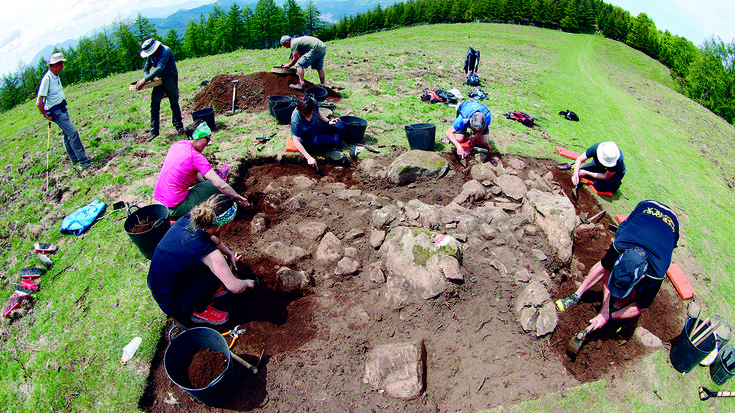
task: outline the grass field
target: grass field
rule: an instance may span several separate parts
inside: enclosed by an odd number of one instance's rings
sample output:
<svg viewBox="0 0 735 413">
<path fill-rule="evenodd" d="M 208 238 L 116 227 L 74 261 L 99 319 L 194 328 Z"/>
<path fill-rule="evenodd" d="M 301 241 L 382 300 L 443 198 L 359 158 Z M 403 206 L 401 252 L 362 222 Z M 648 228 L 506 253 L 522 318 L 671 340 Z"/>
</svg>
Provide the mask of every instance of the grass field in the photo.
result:
<svg viewBox="0 0 735 413">
<path fill-rule="evenodd" d="M 641 53 L 599 36 L 577 35 L 522 26 L 487 24 L 463 24 L 415 27 L 329 42 L 326 67 L 329 84 L 345 87 L 338 112 L 344 115 L 353 112 L 369 121 L 368 133 L 382 144 L 408 147 L 402 125 L 433 120 L 441 134 L 454 114 L 454 108 L 420 102 L 422 89 L 457 88 L 467 94 L 462 67 L 468 45 L 482 52 L 479 74 L 494 118 L 490 128 L 497 151 L 558 159 L 553 148 L 562 145 L 578 152 L 598 141 L 614 140 L 622 147 L 628 171 L 618 197 L 601 201 L 611 214 L 627 214 L 640 200 L 655 199 L 672 206 L 680 217 L 682 236 L 674 256 L 696 288 L 707 314 L 732 315 L 735 292 L 734 192 L 726 182 L 735 183 L 735 129 L 699 105 L 678 94 L 666 68 Z M 136 411 L 165 318 L 152 299 L 146 285 L 148 265 L 123 231 L 124 211 L 111 211 L 82 236 L 60 235 L 61 218 L 97 198 L 111 204 L 121 198 L 145 204 L 168 146 L 175 138 L 170 123 L 162 123 L 162 137 L 148 144 L 134 144 L 133 136 L 147 130 L 149 93 L 129 93 L 127 85 L 141 76 L 134 72 L 109 77 L 94 83 L 65 88 L 71 117 L 97 165 L 92 173 L 75 171 L 68 163 L 57 126 L 50 126 L 49 182 L 46 167 L 48 127 L 31 101 L 0 115 L 2 176 L 0 180 L 0 247 L 5 287 L 0 293 L 3 303 L 10 294 L 19 269 L 36 262 L 29 251 L 36 240 L 49 240 L 60 244 L 53 269 L 41 279 L 34 312 L 14 323 L 0 322 L 0 403 L 11 411 L 120 412 Z M 564 394 L 552 394 L 515 408 L 519 410 L 588 410 L 596 408 L 607 411 L 696 410 L 719 405 L 719 400 L 703 403 L 696 399 L 698 385 L 711 382 L 705 368 L 680 376 L 668 364 L 668 353 L 661 351 L 646 359 L 637 370 L 612 381 L 587 384 Z M 231 164 L 248 157 L 275 155 L 283 150 L 287 126 L 277 126 L 267 112 L 217 119 L 228 127 L 215 135 L 216 144 L 205 152 Z M 288 59 L 285 48 L 263 51 L 247 51 L 178 62 L 183 109 L 192 101 L 200 82 L 217 74 L 262 72 Z M 118 363 L 122 347 L 136 335 L 144 339 L 137 356 L 123 368 Z M 538 117 L 541 127 L 531 130 L 501 115 L 517 109 Z M 267 130 L 280 132 L 262 153 L 254 151 L 252 139 Z M 557 112 L 570 108 L 580 116 L 581 122 L 567 122 Z M 307 70 L 307 80 L 316 81 L 316 73 Z M 161 115 L 171 116 L 165 100 Z"/>
</svg>

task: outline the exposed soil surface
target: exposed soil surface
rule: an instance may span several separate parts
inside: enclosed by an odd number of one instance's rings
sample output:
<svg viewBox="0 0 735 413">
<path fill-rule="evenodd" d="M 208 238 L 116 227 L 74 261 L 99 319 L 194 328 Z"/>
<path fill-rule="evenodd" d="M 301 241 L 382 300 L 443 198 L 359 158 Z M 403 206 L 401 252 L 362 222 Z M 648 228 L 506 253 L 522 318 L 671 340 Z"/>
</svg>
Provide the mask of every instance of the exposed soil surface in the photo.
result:
<svg viewBox="0 0 735 413">
<path fill-rule="evenodd" d="M 162 365 L 170 328 L 178 322 L 169 320 L 152 364 L 148 387 L 139 406 L 149 412 L 259 411 L 278 412 L 311 411 L 391 411 L 400 412 L 467 411 L 516 403 L 606 377 L 635 374 L 636 361 L 652 351 L 630 338 L 636 326 L 643 326 L 663 340 L 667 348 L 680 332 L 685 307 L 667 280 L 652 307 L 638 319 L 612 325 L 592 334 L 574 361 L 563 352 L 568 339 L 598 313 L 601 297 L 599 288 L 583 296 L 583 303 L 559 315 L 559 325 L 552 335 L 540 338 L 522 331 L 513 304 L 525 285 L 502 275 L 489 264 L 488 250 L 479 245 L 464 245 L 461 272 L 465 279 L 438 297 L 395 310 L 386 306 L 381 296 L 382 283 L 371 281 L 366 268 L 381 258 L 368 242 L 371 211 L 382 206 L 379 202 L 352 203 L 336 195 L 337 182 L 390 202 L 418 200 L 428 204 L 447 205 L 461 189 L 476 158 L 463 167 L 452 155 L 446 154 L 451 171 L 440 180 L 397 187 L 384 182 L 353 178 L 355 167 L 322 163 L 322 174 L 317 174 L 300 159 L 279 162 L 264 160 L 243 164 L 229 179 L 239 193 L 247 193 L 253 208 L 239 213 L 223 241 L 232 249 L 244 255 L 236 273 L 242 278 L 259 278 L 260 287 L 242 295 L 229 294 L 215 301 L 215 306 L 232 314 L 229 323 L 215 328 L 222 333 L 238 325 L 248 331 L 236 341 L 231 351 L 253 364 L 260 362 L 260 371 L 256 376 L 236 364 L 241 389 L 222 410 L 201 405 L 169 380 Z M 363 271 L 353 276 L 340 277 L 316 271 L 309 257 L 290 267 L 312 273 L 316 282 L 301 294 L 282 294 L 276 279 L 277 266 L 257 252 L 275 240 L 311 251 L 316 247 L 295 229 L 303 220 L 323 221 L 331 232 L 357 250 Z M 426 351 L 425 393 L 415 400 L 405 401 L 383 396 L 362 382 L 367 352 L 380 344 L 423 340 Z M 555 286 L 554 299 L 574 291 L 592 265 L 602 257 L 615 235 L 607 227 L 614 222 L 606 214 L 595 224 L 578 226 L 571 267 L 550 256 L 545 268 Z M 309 192 L 302 193 L 298 209 L 284 209 L 285 199 L 264 191 L 271 182 L 280 182 L 301 175 L 318 181 Z M 550 171 L 567 196 L 571 196 L 570 172 L 555 170 L 553 160 L 522 159 L 528 170 L 542 176 Z M 596 197 L 584 188 L 576 205 L 578 215 L 584 211 L 589 217 L 602 209 Z M 250 224 L 256 213 L 266 214 L 268 230 L 253 237 Z M 492 162 L 503 162 L 501 155 L 493 154 Z M 378 161 L 387 164 L 393 161 L 386 156 Z M 538 245 L 539 250 L 548 251 L 548 246 Z"/>
<path fill-rule="evenodd" d="M 194 354 L 187 370 L 187 375 L 192 389 L 202 389 L 206 387 L 222 373 L 227 369 L 227 359 L 225 355 L 211 349 L 204 349 L 198 351 Z"/>
<path fill-rule="evenodd" d="M 304 96 L 304 92 L 290 88 L 288 84 L 298 84 L 298 77 L 294 75 L 287 75 L 264 72 L 258 72 L 245 75 L 239 74 L 223 74 L 214 76 L 206 86 L 193 99 L 193 111 L 214 106 L 216 112 L 224 112 L 232 109 L 233 82 L 237 81 L 234 107 L 243 111 L 258 112 L 268 108 L 268 96 L 278 95 L 283 96 L 292 96 L 300 97 Z M 326 99 L 331 102 L 337 102 L 341 101 L 341 94 L 330 88 L 326 88 L 328 93 Z M 305 81 L 307 87 L 313 86 L 311 82 Z"/>
</svg>

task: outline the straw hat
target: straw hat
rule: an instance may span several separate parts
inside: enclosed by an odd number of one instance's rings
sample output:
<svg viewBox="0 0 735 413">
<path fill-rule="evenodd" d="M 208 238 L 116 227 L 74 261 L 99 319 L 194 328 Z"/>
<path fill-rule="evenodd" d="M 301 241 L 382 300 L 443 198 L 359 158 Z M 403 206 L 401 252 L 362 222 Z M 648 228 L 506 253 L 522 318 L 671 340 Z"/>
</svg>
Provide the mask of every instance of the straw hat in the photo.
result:
<svg viewBox="0 0 735 413">
<path fill-rule="evenodd" d="M 602 165 L 609 168 L 615 166 L 621 155 L 619 147 L 617 146 L 615 142 L 603 142 L 598 145 L 596 154 L 598 159 Z"/>
</svg>

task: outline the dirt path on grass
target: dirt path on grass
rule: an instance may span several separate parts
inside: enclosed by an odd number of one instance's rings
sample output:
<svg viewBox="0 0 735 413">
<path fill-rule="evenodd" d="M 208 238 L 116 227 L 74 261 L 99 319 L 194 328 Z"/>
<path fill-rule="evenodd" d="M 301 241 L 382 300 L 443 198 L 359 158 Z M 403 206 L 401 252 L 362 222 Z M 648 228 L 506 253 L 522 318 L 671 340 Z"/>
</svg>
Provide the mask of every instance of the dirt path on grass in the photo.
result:
<svg viewBox="0 0 735 413">
<path fill-rule="evenodd" d="M 612 326 L 593 334 L 575 361 L 563 354 L 566 341 L 597 313 L 600 292 L 584 295 L 584 303 L 561 314 L 556 332 L 540 339 L 521 330 L 513 306 L 523 286 L 502 275 L 489 264 L 488 251 L 475 245 L 464 246 L 461 272 L 464 278 L 438 297 L 396 309 L 387 307 L 381 297 L 384 285 L 370 279 L 368 266 L 380 259 L 368 240 L 371 211 L 385 204 L 419 199 L 428 204 L 447 205 L 467 182 L 474 158 L 466 168 L 447 154 L 452 170 L 442 179 L 399 187 L 354 176 L 355 165 L 323 165 L 323 175 L 318 175 L 299 160 L 277 162 L 266 160 L 243 164 L 234 174 L 234 189 L 247 194 L 255 208 L 240 212 L 224 241 L 245 256 L 238 272 L 240 277 L 261 279 L 260 288 L 252 292 L 220 299 L 216 306 L 231 312 L 231 322 L 216 329 L 224 332 L 238 324 L 248 331 L 231 350 L 253 364 L 264 349 L 266 354 L 259 375 L 253 375 L 237 364 L 240 390 L 222 410 L 201 405 L 167 378 L 162 362 L 168 339 L 167 332 L 176 322 L 172 319 L 164 329 L 147 387 L 139 407 L 148 412 L 261 411 L 366 411 L 383 410 L 401 412 L 468 411 L 513 404 L 603 378 L 631 374 L 640 358 L 652 351 L 630 338 L 636 325 L 643 326 L 667 344 L 678 335 L 683 318 L 683 305 L 667 281 L 652 307 L 638 319 Z M 264 242 L 276 240 L 313 251 L 315 245 L 297 231 L 298 224 L 306 220 L 322 221 L 338 237 L 356 249 L 363 270 L 355 275 L 335 277 L 316 272 L 311 259 L 302 260 L 292 266 L 314 275 L 315 283 L 301 294 L 282 294 L 275 273 L 279 267 L 259 253 Z M 418 399 L 407 401 L 386 397 L 363 383 L 366 354 L 377 345 L 423 339 L 426 351 L 425 390 Z M 606 229 L 611 219 L 606 216 L 596 225 L 579 226 L 575 240 L 574 259 L 568 268 L 549 258 L 546 270 L 555 287 L 554 298 L 565 296 L 575 289 L 592 264 L 602 257 L 614 234 Z M 553 161 L 522 158 L 526 168 L 521 177 L 551 173 L 566 195 L 572 195 L 568 171 L 555 170 Z M 316 183 L 307 191 L 298 191 L 296 185 L 277 195 L 265 188 L 277 182 L 297 182 L 307 178 Z M 591 215 L 601 209 L 595 198 L 585 189 L 581 191 L 576 211 Z M 256 214 L 265 214 L 268 230 L 254 236 L 250 228 Z M 361 190 L 359 201 L 341 196 L 341 189 Z M 298 196 L 298 208 L 287 209 L 288 201 Z M 508 162 L 496 154 L 491 162 Z M 377 158 L 386 165 L 393 159 Z"/>
</svg>

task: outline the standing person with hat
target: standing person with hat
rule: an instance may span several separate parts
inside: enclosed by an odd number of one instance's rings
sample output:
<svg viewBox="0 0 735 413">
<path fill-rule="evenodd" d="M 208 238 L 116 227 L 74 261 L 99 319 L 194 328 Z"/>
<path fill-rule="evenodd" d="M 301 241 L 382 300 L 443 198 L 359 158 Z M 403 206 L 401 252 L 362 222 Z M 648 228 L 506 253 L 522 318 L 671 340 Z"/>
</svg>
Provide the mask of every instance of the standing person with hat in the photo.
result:
<svg viewBox="0 0 735 413">
<path fill-rule="evenodd" d="M 325 72 L 323 68 L 326 51 L 326 45 L 318 38 L 311 36 L 303 36 L 292 38 L 287 35 L 283 35 L 280 40 L 280 45 L 291 49 L 291 61 L 281 66 L 287 69 L 295 65 L 299 80 L 299 84 L 289 84 L 290 87 L 297 90 L 302 90 L 306 87 L 304 82 L 305 68 L 311 67 L 318 72 L 321 87 L 324 87 L 326 78 Z"/>
<path fill-rule="evenodd" d="M 146 59 L 143 70 L 145 76 L 136 83 L 136 90 L 142 89 L 146 82 L 150 81 L 157 77 L 161 79 L 162 84 L 154 87 L 151 94 L 151 101 L 150 141 L 159 135 L 159 123 L 160 105 L 164 92 L 168 97 L 172 113 L 172 122 L 178 133 L 183 135 L 183 124 L 181 112 L 179 105 L 178 73 L 173 53 L 170 48 L 155 39 L 149 38 L 142 43 L 140 56 Z"/>
<path fill-rule="evenodd" d="M 489 150 L 491 147 L 488 127 L 491 122 L 491 114 L 488 108 L 477 101 L 463 101 L 457 108 L 457 116 L 452 125 L 446 132 L 446 136 L 449 140 L 456 148 L 458 156 L 463 159 L 470 154 L 473 148 L 477 145 L 486 146 Z"/>
<path fill-rule="evenodd" d="M 206 158 L 202 155 L 202 151 L 211 141 L 211 131 L 205 121 L 199 120 L 184 130 L 187 140 L 176 142 L 168 150 L 154 187 L 153 198 L 170 209 L 169 217 L 176 219 L 186 214 L 194 207 L 213 195 L 220 193 L 227 195 L 240 205 L 245 207 L 249 206 L 247 199 L 236 192 L 230 185 L 225 182 L 229 169 L 225 164 L 220 171 L 215 170 Z"/>
<path fill-rule="evenodd" d="M 73 164 L 79 164 L 84 170 L 90 167 L 94 164 L 87 156 L 77 130 L 71 122 L 66 106 L 67 104 L 60 79 L 59 75 L 64 66 L 65 59 L 62 53 L 58 52 L 51 55 L 49 61 L 49 69 L 42 78 L 37 94 L 36 105 L 41 113 L 49 122 L 49 129 L 52 121 L 56 123 L 62 131 L 63 137 L 63 145 L 70 159 Z"/>
<path fill-rule="evenodd" d="M 585 152 L 577 158 L 573 166 L 572 182 L 575 186 L 579 184 L 580 177 L 591 178 L 594 182 L 594 188 L 599 192 L 616 192 L 619 188 L 626 171 L 623 159 L 623 155 L 619 148 L 615 142 L 599 142 L 589 147 Z M 583 163 L 591 157 L 592 161 L 582 166 Z"/>
<path fill-rule="evenodd" d="M 576 291 L 567 297 L 556 301 L 557 309 L 562 312 L 579 303 L 583 294 L 602 279 L 603 300 L 600 313 L 590 321 L 590 327 L 576 335 L 582 342 L 588 332 L 601 328 L 609 321 L 636 317 L 652 304 L 659 290 L 671 261 L 673 251 L 677 244 L 679 236 L 679 225 L 677 217 L 669 207 L 657 201 L 647 200 L 639 203 L 617 229 L 614 241 L 602 259 L 592 267 L 583 282 Z"/>
</svg>

